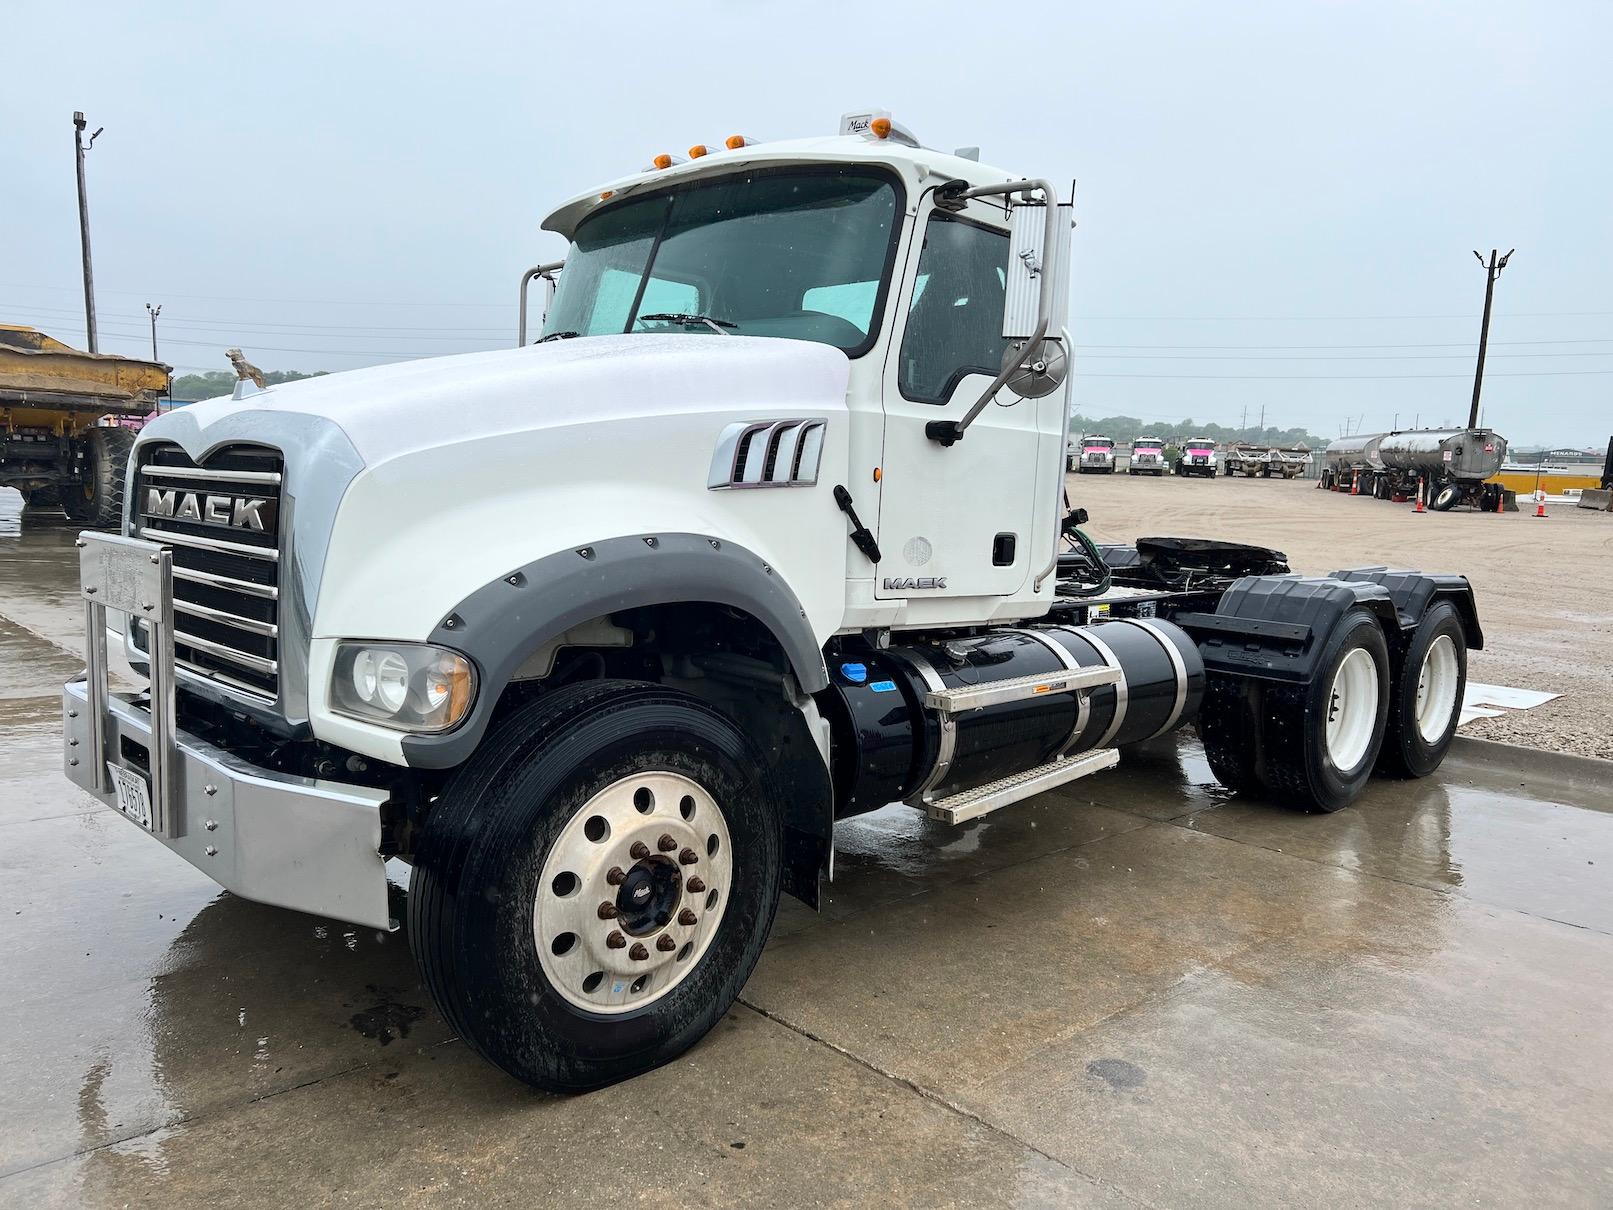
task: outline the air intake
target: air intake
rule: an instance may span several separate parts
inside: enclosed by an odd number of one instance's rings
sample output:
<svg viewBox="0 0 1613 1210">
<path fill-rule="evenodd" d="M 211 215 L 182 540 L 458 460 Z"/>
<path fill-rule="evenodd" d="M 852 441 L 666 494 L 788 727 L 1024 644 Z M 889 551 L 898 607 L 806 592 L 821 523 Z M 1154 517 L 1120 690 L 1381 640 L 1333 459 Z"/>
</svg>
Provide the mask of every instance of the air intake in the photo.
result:
<svg viewBox="0 0 1613 1210">
<path fill-rule="evenodd" d="M 797 418 L 731 424 L 724 429 L 713 455 L 708 482 L 710 489 L 813 486 L 817 481 L 826 424 L 825 418 Z"/>
</svg>

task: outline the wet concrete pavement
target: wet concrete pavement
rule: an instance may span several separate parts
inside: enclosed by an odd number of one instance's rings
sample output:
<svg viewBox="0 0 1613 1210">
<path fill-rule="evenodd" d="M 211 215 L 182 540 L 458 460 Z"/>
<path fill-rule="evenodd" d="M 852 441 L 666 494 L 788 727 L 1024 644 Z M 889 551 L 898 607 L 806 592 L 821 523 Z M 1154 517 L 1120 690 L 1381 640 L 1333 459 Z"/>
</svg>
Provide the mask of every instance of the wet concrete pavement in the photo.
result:
<svg viewBox="0 0 1613 1210">
<path fill-rule="evenodd" d="M 626 1085 L 570 1100 L 532 1093 L 484 1064 L 450 1035 L 417 981 L 405 938 L 263 907 L 229 896 L 60 777 L 56 685 L 78 667 L 70 534 L 38 529 L 0 549 L 0 1205 L 572 1204 L 588 1197 L 686 1204 L 1146 1205 L 1355 1204 L 1608 1205 L 1613 1190 L 1613 780 L 1572 770 L 1518 771 L 1469 746 L 1435 780 L 1376 784 L 1359 806 L 1326 818 L 1298 816 L 1223 793 L 1191 739 L 1148 753 L 1117 770 L 957 829 L 894 807 L 845 826 L 827 909 L 816 917 L 787 899 L 771 944 L 738 1007 L 686 1058 Z"/>
</svg>

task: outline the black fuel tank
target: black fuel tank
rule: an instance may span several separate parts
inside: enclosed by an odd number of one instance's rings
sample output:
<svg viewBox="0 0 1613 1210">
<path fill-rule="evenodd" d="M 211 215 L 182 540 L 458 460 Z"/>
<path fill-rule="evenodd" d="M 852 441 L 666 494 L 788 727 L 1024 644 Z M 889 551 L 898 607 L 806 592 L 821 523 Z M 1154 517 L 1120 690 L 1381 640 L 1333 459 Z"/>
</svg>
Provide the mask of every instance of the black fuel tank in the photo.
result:
<svg viewBox="0 0 1613 1210">
<path fill-rule="evenodd" d="M 1191 638 L 1170 623 L 1151 619 L 1118 619 L 1089 625 L 1004 629 L 932 643 L 902 645 L 839 662 L 831 668 L 831 689 L 819 697 L 833 728 L 834 777 L 838 817 L 872 810 L 893 801 L 938 797 L 967 790 L 1066 756 L 1103 747 L 1121 747 L 1161 735 L 1194 718 L 1203 692 L 1204 668 Z M 926 705 L 927 695 L 1009 680 L 1048 677 L 1015 699 L 953 712 Z M 1056 691 L 1058 676 L 1103 664 L 1120 670 L 1116 682 L 1080 692 Z"/>
</svg>

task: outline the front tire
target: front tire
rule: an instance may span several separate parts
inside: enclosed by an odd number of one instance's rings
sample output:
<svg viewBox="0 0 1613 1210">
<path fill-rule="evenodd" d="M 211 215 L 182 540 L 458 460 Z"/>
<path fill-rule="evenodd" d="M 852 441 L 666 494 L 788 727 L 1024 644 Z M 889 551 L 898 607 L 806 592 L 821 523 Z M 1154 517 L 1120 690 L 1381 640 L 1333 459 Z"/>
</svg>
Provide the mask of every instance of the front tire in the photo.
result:
<svg viewBox="0 0 1613 1210">
<path fill-rule="evenodd" d="M 728 718 L 695 697 L 651 684 L 603 680 L 559 689 L 511 715 L 452 778 L 427 818 L 417 848 L 409 902 L 409 935 L 425 982 L 450 1025 L 488 1060 L 523 1082 L 553 1091 L 576 1092 L 607 1085 L 662 1065 L 694 1046 L 732 1004 L 760 956 L 777 907 L 781 877 L 780 803 L 751 742 Z"/>
<path fill-rule="evenodd" d="M 1429 608 L 1411 636 L 1395 676 L 1385 738 L 1379 762 L 1380 770 L 1392 776 L 1419 778 L 1432 774 L 1441 764 L 1453 740 L 1459 722 L 1467 675 L 1466 636 L 1458 612 L 1449 602 L 1438 602 Z"/>
</svg>

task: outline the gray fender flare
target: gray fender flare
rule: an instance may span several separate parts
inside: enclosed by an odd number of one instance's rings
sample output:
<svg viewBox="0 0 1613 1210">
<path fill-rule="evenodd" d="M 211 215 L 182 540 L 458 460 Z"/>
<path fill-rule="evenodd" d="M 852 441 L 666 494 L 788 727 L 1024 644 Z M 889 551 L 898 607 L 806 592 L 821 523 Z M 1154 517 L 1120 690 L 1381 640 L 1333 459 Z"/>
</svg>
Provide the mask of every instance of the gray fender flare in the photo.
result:
<svg viewBox="0 0 1613 1210">
<path fill-rule="evenodd" d="M 481 740 L 498 699 L 514 673 L 537 648 L 579 624 L 609 613 L 644 606 L 685 602 L 708 602 L 743 610 L 765 625 L 781 644 L 800 688 L 809 695 L 827 688 L 828 679 L 821 648 L 797 598 L 778 571 L 745 546 L 693 533 L 627 535 L 548 555 L 514 569 L 464 598 L 432 631 L 429 642 L 462 652 L 474 662 L 478 680 L 476 700 L 464 723 L 441 735 L 409 735 L 402 739 L 403 754 L 410 767 L 447 769 L 467 760 Z"/>
</svg>

